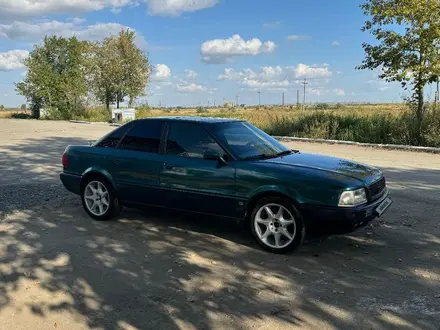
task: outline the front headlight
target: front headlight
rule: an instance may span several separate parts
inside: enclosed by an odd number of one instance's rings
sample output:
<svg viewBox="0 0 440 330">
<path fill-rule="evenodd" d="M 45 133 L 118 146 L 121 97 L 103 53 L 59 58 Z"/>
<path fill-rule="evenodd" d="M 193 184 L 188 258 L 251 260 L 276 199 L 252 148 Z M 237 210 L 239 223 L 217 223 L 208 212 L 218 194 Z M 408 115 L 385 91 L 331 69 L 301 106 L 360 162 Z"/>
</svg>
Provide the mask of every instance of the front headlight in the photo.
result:
<svg viewBox="0 0 440 330">
<path fill-rule="evenodd" d="M 344 191 L 341 195 L 339 201 L 339 206 L 342 207 L 350 207 L 357 206 L 363 204 L 367 202 L 367 198 L 365 189 L 364 188 L 352 191 Z"/>
</svg>

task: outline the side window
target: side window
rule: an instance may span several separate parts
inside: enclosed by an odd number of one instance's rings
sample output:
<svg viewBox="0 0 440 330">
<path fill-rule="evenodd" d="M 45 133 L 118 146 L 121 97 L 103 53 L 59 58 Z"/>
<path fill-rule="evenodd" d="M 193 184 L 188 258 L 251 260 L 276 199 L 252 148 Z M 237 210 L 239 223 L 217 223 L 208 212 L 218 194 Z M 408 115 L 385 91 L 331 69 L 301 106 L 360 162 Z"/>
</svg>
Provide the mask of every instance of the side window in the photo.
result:
<svg viewBox="0 0 440 330">
<path fill-rule="evenodd" d="M 111 133 L 97 142 L 95 146 L 97 147 L 106 148 L 116 148 L 120 140 L 131 128 L 133 124 L 129 123 L 115 130 Z"/>
<path fill-rule="evenodd" d="M 187 123 L 171 122 L 169 125 L 169 130 L 167 144 L 167 154 L 170 155 L 194 158 L 203 158 L 206 152 L 216 152 L 223 155 L 224 151 L 208 133 L 199 125 Z"/>
<path fill-rule="evenodd" d="M 137 122 L 133 128 L 129 132 L 125 137 L 120 146 L 121 149 L 131 150 L 152 153 L 158 153 L 159 149 L 162 131 L 162 122 L 154 120 L 149 121 L 143 121 Z"/>
</svg>

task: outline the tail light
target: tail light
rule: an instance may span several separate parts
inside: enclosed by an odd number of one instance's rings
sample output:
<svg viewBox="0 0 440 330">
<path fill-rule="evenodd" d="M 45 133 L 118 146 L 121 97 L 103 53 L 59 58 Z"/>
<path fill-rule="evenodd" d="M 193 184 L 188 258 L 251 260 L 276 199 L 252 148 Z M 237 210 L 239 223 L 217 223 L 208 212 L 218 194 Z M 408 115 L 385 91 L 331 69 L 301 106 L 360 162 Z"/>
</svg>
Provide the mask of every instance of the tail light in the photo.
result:
<svg viewBox="0 0 440 330">
<path fill-rule="evenodd" d="M 68 155 L 66 152 L 64 155 L 63 153 L 62 159 L 62 163 L 63 167 L 66 167 L 64 168 L 68 167 Z"/>
</svg>

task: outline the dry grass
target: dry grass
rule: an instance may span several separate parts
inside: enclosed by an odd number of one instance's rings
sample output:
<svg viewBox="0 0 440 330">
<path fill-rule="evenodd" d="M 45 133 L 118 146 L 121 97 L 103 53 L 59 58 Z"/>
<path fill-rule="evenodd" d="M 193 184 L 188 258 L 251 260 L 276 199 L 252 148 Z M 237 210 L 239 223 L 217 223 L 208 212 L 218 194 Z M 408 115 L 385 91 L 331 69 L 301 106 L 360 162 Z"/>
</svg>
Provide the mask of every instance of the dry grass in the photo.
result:
<svg viewBox="0 0 440 330">
<path fill-rule="evenodd" d="M 20 114 L 24 114 L 31 115 L 31 112 L 29 111 L 25 111 L 17 109 L 15 110 L 4 110 L 0 111 L 0 118 L 4 119 L 7 118 L 11 118 L 15 116 L 13 115 Z"/>
</svg>

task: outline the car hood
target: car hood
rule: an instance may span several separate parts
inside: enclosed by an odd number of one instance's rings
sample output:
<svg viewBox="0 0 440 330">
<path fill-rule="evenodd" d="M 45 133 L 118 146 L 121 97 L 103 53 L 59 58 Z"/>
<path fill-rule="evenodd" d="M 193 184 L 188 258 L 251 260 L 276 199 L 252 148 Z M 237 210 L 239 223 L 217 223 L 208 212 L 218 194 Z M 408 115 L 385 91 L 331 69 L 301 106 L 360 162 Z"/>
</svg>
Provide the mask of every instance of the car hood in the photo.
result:
<svg viewBox="0 0 440 330">
<path fill-rule="evenodd" d="M 264 160 L 264 162 L 269 163 L 292 166 L 303 167 L 335 173 L 343 175 L 363 181 L 368 184 L 380 178 L 382 172 L 376 168 L 363 164 L 343 159 L 327 156 L 305 153 L 296 153 L 278 158 Z"/>
</svg>

